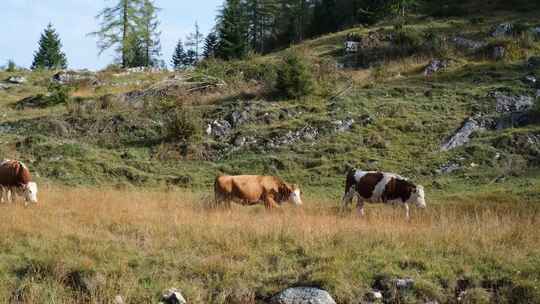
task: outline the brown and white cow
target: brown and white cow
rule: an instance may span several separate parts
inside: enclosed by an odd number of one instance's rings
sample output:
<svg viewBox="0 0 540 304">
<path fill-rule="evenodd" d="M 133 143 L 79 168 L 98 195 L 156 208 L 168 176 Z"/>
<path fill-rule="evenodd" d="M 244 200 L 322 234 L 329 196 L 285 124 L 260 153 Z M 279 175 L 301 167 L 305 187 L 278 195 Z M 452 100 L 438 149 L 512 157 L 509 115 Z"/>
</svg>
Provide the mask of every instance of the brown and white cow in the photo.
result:
<svg viewBox="0 0 540 304">
<path fill-rule="evenodd" d="M 280 178 L 273 176 L 246 175 L 232 176 L 222 175 L 217 177 L 215 181 L 215 201 L 217 206 L 225 201 L 227 207 L 230 207 L 230 202 L 233 201 L 243 205 L 253 205 L 263 203 L 267 209 L 277 207 L 285 201 L 289 201 L 298 206 L 302 205 L 301 192 L 297 185 L 289 185 Z"/>
<path fill-rule="evenodd" d="M 374 171 L 351 170 L 347 175 L 346 181 L 345 192 L 342 202 L 344 207 L 348 207 L 355 195 L 358 197 L 357 209 L 360 215 L 364 216 L 364 202 L 377 203 L 400 203 L 404 205 L 407 219 L 409 219 L 409 204 L 414 204 L 420 208 L 426 208 L 425 195 L 423 186 L 414 184 L 405 178 L 393 173 L 380 172 Z"/>
<path fill-rule="evenodd" d="M 26 202 L 34 203 L 38 203 L 37 196 L 37 184 L 33 182 L 29 171 L 27 167 L 22 162 L 14 160 L 4 160 L 0 162 L 0 190 L 2 191 L 1 200 L 2 202 L 7 201 L 12 201 L 15 199 L 15 195 L 19 195 L 24 197 Z"/>
</svg>

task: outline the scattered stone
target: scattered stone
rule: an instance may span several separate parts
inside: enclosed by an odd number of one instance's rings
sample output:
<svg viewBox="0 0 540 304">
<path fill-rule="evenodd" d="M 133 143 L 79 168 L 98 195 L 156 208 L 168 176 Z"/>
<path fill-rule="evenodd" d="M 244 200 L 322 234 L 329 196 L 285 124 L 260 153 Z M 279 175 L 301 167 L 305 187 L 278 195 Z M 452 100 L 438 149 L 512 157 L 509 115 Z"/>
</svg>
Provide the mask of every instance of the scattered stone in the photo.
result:
<svg viewBox="0 0 540 304">
<path fill-rule="evenodd" d="M 276 295 L 270 300 L 270 304 L 334 304 L 336 303 L 329 293 L 321 289 L 310 287 L 295 287 L 291 288 L 288 288 Z"/>
<path fill-rule="evenodd" d="M 66 84 L 70 84 L 78 82 L 88 81 L 92 85 L 98 85 L 99 81 L 94 73 L 87 70 L 82 70 L 78 71 L 72 70 L 63 70 L 53 75 L 52 80 L 57 83 L 65 85 Z"/>
<path fill-rule="evenodd" d="M 345 52 L 348 53 L 357 53 L 359 49 L 360 43 L 361 42 L 355 41 L 345 41 Z"/>
<path fill-rule="evenodd" d="M 30 96 L 25 98 L 21 100 L 16 103 L 15 108 L 19 110 L 26 108 L 34 108 L 43 107 L 46 103 L 44 96 L 40 95 L 36 95 L 38 96 Z"/>
<path fill-rule="evenodd" d="M 540 90 L 539 88 L 536 92 L 536 98 L 540 98 Z"/>
<path fill-rule="evenodd" d="M 509 23 L 504 23 L 497 25 L 490 35 L 493 37 L 500 37 L 504 36 L 511 35 L 513 30 L 513 25 Z"/>
<path fill-rule="evenodd" d="M 12 76 L 7 79 L 8 84 L 9 83 L 16 84 L 22 84 L 27 82 L 27 79 L 25 77 L 21 76 Z"/>
<path fill-rule="evenodd" d="M 12 85 L 3 83 L 0 83 L 0 90 L 4 90 L 8 89 L 12 87 Z"/>
<path fill-rule="evenodd" d="M 464 145 L 470 141 L 470 136 L 475 132 L 484 129 L 480 123 L 476 119 L 471 117 L 467 119 L 459 130 L 448 140 L 441 146 L 441 151 L 447 151 Z"/>
<path fill-rule="evenodd" d="M 179 289 L 174 288 L 170 288 L 172 289 L 167 290 L 162 296 L 160 303 L 161 304 L 186 304 L 187 302 L 181 293 Z"/>
<path fill-rule="evenodd" d="M 234 146 L 239 147 L 240 147 L 244 146 L 246 142 L 246 138 L 242 136 L 239 136 L 235 138 L 234 143 L 233 141 Z"/>
<path fill-rule="evenodd" d="M 226 136 L 229 135 L 232 130 L 232 127 L 230 123 L 226 120 L 215 120 L 208 124 L 206 131 L 207 135 L 209 135 L 213 136 L 217 138 L 221 138 Z"/>
<path fill-rule="evenodd" d="M 493 48 L 492 55 L 492 59 L 495 60 L 500 60 L 504 59 L 506 52 L 506 51 L 505 47 L 501 46 L 496 46 L 494 47 Z"/>
<path fill-rule="evenodd" d="M 500 113 L 526 111 L 532 108 L 534 104 L 534 101 L 532 97 L 523 95 L 519 95 L 509 96 L 502 92 L 497 91 L 493 91 L 488 94 L 488 96 L 496 99 L 496 111 Z"/>
<path fill-rule="evenodd" d="M 515 112 L 509 113 L 497 119 L 496 128 L 498 130 L 502 130 L 510 128 L 521 127 L 525 126 L 532 123 L 533 119 L 532 115 L 527 111 L 525 112 Z"/>
<path fill-rule="evenodd" d="M 114 300 L 114 304 L 123 304 L 125 303 L 121 295 L 117 295 Z"/>
<path fill-rule="evenodd" d="M 377 290 L 371 290 L 373 291 L 369 291 L 366 295 L 366 300 L 373 302 L 382 301 L 383 297 L 383 295 L 381 291 Z"/>
<path fill-rule="evenodd" d="M 435 170 L 436 173 L 440 175 L 443 174 L 449 174 L 455 171 L 462 169 L 462 167 L 459 163 L 452 161 L 450 161 L 446 163 L 442 165 L 442 166 Z"/>
<path fill-rule="evenodd" d="M 532 56 L 534 57 L 530 57 L 527 62 L 527 66 L 534 69 L 536 68 L 540 68 L 540 56 Z"/>
<path fill-rule="evenodd" d="M 406 279 L 395 279 L 395 286 L 399 289 L 409 289 L 413 287 L 415 282 L 413 279 L 409 278 L 404 278 Z"/>
<path fill-rule="evenodd" d="M 286 145 L 289 145 L 302 140 L 308 141 L 312 141 L 316 139 L 319 135 L 319 130 L 316 129 L 310 126 L 306 126 L 296 131 L 288 131 L 285 135 L 272 138 L 268 141 L 267 146 L 271 148 L 274 148 Z"/>
<path fill-rule="evenodd" d="M 352 118 L 350 118 L 343 120 L 338 120 L 331 123 L 335 126 L 334 127 L 336 132 L 344 132 L 350 130 L 353 126 L 355 122 L 356 121 Z"/>
<path fill-rule="evenodd" d="M 455 43 L 458 47 L 464 48 L 472 50 L 476 50 L 486 46 L 488 44 L 485 42 L 476 41 L 460 37 L 454 37 L 451 41 Z"/>
<path fill-rule="evenodd" d="M 424 76 L 428 77 L 432 76 L 435 73 L 439 71 L 447 68 L 449 64 L 448 60 L 444 60 L 434 59 L 430 61 L 430 62 L 427 66 L 424 71 Z"/>
<path fill-rule="evenodd" d="M 237 111 L 233 111 L 227 118 L 227 119 L 231 125 L 235 128 L 248 121 L 250 117 L 250 113 L 248 111 L 242 110 L 244 111 L 238 110 Z"/>
</svg>

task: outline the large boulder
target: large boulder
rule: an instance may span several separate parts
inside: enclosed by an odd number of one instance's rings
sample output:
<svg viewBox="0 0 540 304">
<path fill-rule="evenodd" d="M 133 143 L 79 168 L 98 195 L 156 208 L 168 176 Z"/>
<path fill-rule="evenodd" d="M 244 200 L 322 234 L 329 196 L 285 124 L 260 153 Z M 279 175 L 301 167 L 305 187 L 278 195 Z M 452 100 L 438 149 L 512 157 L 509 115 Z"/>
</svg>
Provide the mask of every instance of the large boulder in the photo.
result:
<svg viewBox="0 0 540 304">
<path fill-rule="evenodd" d="M 530 110 L 534 105 L 534 100 L 532 97 L 524 95 L 507 95 L 506 93 L 498 91 L 493 91 L 488 94 L 488 96 L 494 98 L 496 101 L 496 111 L 500 113 L 517 112 Z"/>
<path fill-rule="evenodd" d="M 16 84 L 23 84 L 27 82 L 27 79 L 25 77 L 21 76 L 12 76 L 7 79 L 8 84 L 9 83 Z"/>
<path fill-rule="evenodd" d="M 451 137 L 447 141 L 442 144 L 441 149 L 443 151 L 447 151 L 464 145 L 470 141 L 470 136 L 475 132 L 484 129 L 481 123 L 476 119 L 471 117 L 467 119 L 459 130 Z"/>
<path fill-rule="evenodd" d="M 511 35 L 513 31 L 513 25 L 509 23 L 503 23 L 496 26 L 491 33 L 491 36 L 494 37 L 499 37 Z"/>
<path fill-rule="evenodd" d="M 288 288 L 276 295 L 271 299 L 270 304 L 334 304 L 336 303 L 329 293 L 321 289 L 310 287 L 296 287 L 292 288 Z"/>
</svg>

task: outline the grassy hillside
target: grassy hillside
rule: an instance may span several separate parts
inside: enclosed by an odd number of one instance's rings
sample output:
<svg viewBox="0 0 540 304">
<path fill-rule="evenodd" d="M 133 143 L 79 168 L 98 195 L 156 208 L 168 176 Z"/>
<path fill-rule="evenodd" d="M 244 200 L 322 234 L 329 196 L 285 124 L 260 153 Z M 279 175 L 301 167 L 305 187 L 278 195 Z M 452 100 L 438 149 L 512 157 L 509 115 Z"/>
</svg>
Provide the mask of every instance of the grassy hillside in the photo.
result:
<svg viewBox="0 0 540 304">
<path fill-rule="evenodd" d="M 538 109 L 533 107 L 516 116 L 500 111 L 500 99 L 538 102 L 538 87 L 526 76 L 540 77 L 540 63 L 528 58 L 540 55 L 540 39 L 531 30 L 540 26 L 537 9 L 516 12 L 496 11 L 489 16 L 473 5 L 467 17 L 412 17 L 403 28 L 389 22 L 327 35 L 274 54 L 233 62 L 207 61 L 192 71 L 151 73 L 108 70 L 95 73 L 75 73 L 82 76 L 66 85 L 49 88 L 54 72 L 0 71 L 0 80 L 23 75 L 28 82 L 0 90 L 0 157 L 25 160 L 41 186 L 41 205 L 28 209 L 6 206 L 0 216 L 0 229 L 5 237 L 0 245 L 0 299 L 14 303 L 110 303 L 118 293 L 129 303 L 155 302 L 162 290 L 174 285 L 182 288 L 190 303 L 264 303 L 271 295 L 290 285 L 315 285 L 329 290 L 339 303 L 365 303 L 364 294 L 373 288 L 384 290 L 386 303 L 456 303 L 461 294 L 463 303 L 540 303 L 540 240 L 536 231 L 540 198 L 540 127 Z M 368 206 L 366 220 L 337 212 L 346 172 L 351 167 L 396 172 L 426 186 L 428 211 L 414 211 L 412 223 L 404 222 L 402 210 L 383 206 Z M 260 208 L 208 211 L 203 206 L 209 201 L 214 177 L 218 174 L 276 174 L 303 187 L 305 207 L 267 214 Z M 276 93 L 276 79 L 284 54 L 297 53 L 313 72 L 315 91 L 295 100 Z M 471 118 L 483 127 L 473 132 L 467 144 L 447 151 L 440 147 Z M 347 36 L 360 38 L 361 52 L 347 55 L 342 46 Z M 408 276 L 415 280 L 414 288 L 398 292 L 391 280 Z M 433 58 L 446 62 L 447 67 L 426 77 L 424 70 Z M 497 38 L 490 34 L 502 22 L 512 23 L 514 31 Z M 504 58 L 493 59 L 496 46 L 505 48 Z M 56 98 L 68 87 L 70 99 Z"/>
</svg>

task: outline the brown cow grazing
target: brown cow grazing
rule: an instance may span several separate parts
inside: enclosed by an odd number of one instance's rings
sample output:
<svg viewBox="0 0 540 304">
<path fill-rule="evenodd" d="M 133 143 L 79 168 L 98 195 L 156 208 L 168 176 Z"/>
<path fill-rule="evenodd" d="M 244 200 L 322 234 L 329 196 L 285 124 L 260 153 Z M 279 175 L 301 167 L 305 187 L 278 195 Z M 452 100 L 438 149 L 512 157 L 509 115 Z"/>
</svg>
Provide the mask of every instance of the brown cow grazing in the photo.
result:
<svg viewBox="0 0 540 304">
<path fill-rule="evenodd" d="M 0 187 L 2 192 L 1 201 L 13 201 L 15 198 L 15 194 L 23 196 L 26 202 L 37 203 L 37 193 L 38 191 L 36 183 L 31 181 L 31 176 L 29 170 L 22 162 L 14 160 L 4 160 L 0 162 Z"/>
<path fill-rule="evenodd" d="M 267 209 L 277 207 L 283 202 L 290 201 L 297 205 L 302 205 L 301 194 L 300 189 L 295 185 L 291 186 L 278 177 L 272 176 L 242 175 L 238 176 L 231 176 L 223 175 L 217 177 L 215 181 L 215 198 L 216 206 L 225 201 L 229 208 L 231 200 L 243 205 L 254 205 L 259 203 L 263 203 Z"/>
<path fill-rule="evenodd" d="M 379 203 L 377 202 L 388 203 L 400 203 L 404 205 L 406 212 L 406 218 L 409 219 L 409 204 L 414 203 L 420 208 L 426 208 L 425 195 L 423 186 L 414 184 L 401 176 L 391 173 L 371 171 L 351 170 L 347 176 L 344 196 L 342 201 L 345 208 L 352 202 L 355 194 L 358 198 L 357 208 L 360 215 L 364 216 L 364 202 Z"/>
</svg>

